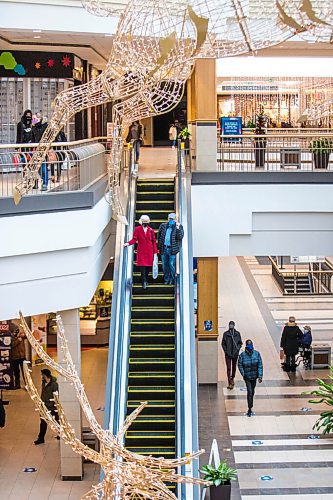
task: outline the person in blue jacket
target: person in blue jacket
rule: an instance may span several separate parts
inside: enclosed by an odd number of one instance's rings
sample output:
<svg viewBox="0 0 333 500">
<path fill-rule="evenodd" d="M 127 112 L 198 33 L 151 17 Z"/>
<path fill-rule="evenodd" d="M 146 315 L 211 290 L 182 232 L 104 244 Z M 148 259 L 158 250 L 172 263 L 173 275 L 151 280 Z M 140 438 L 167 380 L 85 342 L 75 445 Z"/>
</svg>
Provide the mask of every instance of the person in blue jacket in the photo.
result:
<svg viewBox="0 0 333 500">
<path fill-rule="evenodd" d="M 248 409 L 247 416 L 250 417 L 254 415 L 252 410 L 256 384 L 257 382 L 261 383 L 263 378 L 263 365 L 261 356 L 259 352 L 255 350 L 251 339 L 246 340 L 245 349 L 239 357 L 238 362 L 238 367 L 241 374 L 245 382 L 247 390 L 247 395 Z"/>
</svg>

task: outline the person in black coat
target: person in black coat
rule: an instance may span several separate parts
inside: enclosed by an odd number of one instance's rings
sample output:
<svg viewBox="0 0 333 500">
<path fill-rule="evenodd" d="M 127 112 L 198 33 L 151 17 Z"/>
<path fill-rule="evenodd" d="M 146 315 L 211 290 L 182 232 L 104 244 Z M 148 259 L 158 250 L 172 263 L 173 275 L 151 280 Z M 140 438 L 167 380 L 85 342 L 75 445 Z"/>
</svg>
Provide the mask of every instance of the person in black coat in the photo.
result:
<svg viewBox="0 0 333 500">
<path fill-rule="evenodd" d="M 5 425 L 6 415 L 2 399 L 0 397 L 0 428 L 3 428 Z"/>
<path fill-rule="evenodd" d="M 234 387 L 234 381 L 236 370 L 237 362 L 240 350 L 242 346 L 242 341 L 241 337 L 240 332 L 235 329 L 235 321 L 230 321 L 228 330 L 224 332 L 222 342 L 222 348 L 225 354 L 225 358 L 227 370 L 228 385 L 228 389 L 232 390 Z"/>
<path fill-rule="evenodd" d="M 301 340 L 303 335 L 302 332 L 296 323 L 295 316 L 290 316 L 288 322 L 283 329 L 280 346 L 283 350 L 285 355 L 285 362 L 283 366 L 283 369 L 288 372 L 290 371 L 295 372 L 296 370 L 295 356 L 298 353 L 300 340 Z"/>
<path fill-rule="evenodd" d="M 24 111 L 24 112 L 19 123 L 17 125 L 17 134 L 16 143 L 19 144 L 24 144 L 33 142 L 32 123 L 32 114 L 31 110 L 28 109 Z"/>
</svg>

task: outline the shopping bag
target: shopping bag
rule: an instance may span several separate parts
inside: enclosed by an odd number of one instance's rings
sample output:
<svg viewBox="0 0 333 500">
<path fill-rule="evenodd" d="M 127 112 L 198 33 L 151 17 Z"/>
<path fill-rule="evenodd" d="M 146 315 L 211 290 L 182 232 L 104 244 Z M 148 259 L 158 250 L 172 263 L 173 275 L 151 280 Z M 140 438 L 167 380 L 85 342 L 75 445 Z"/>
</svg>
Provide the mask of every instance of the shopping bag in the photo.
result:
<svg viewBox="0 0 333 500">
<path fill-rule="evenodd" d="M 156 254 L 154 254 L 153 267 L 152 269 L 153 279 L 157 279 L 158 275 L 158 255 Z"/>
</svg>

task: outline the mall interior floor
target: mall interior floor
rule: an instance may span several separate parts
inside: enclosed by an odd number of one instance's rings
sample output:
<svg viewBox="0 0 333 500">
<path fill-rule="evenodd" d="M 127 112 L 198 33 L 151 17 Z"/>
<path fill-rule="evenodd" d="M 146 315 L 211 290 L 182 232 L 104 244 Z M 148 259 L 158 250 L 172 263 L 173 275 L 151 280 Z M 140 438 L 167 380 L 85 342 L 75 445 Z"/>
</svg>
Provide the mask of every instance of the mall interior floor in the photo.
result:
<svg viewBox="0 0 333 500">
<path fill-rule="evenodd" d="M 333 344 L 332 327 L 332 298 L 283 297 L 273 280 L 269 266 L 262 265 L 253 257 L 228 257 L 219 259 L 219 327 L 220 339 L 231 319 L 235 321 L 244 341 L 249 337 L 253 340 L 255 349 L 261 352 L 264 365 L 264 382 L 257 386 L 254 406 L 255 416 L 250 418 L 244 415 L 247 409 L 245 385 L 238 372 L 236 376 L 236 385 L 233 391 L 227 389 L 224 359 L 219 348 L 219 386 L 199 386 L 199 445 L 207 450 L 201 460 L 202 464 L 207 462 L 212 439 L 217 438 L 221 457 L 238 468 L 238 480 L 232 486 L 232 499 L 255 500 L 299 499 L 310 500 L 333 499 L 333 437 L 314 439 L 309 436 L 318 435 L 311 429 L 323 406 L 308 404 L 309 396 L 302 393 L 316 388 L 316 377 L 327 378 L 328 369 L 306 371 L 302 366 L 298 368 L 296 374 L 288 374 L 280 371 L 279 344 L 282 327 L 290 314 L 294 313 L 300 326 L 309 323 L 312 327 L 314 340 L 324 341 Z"/>
</svg>

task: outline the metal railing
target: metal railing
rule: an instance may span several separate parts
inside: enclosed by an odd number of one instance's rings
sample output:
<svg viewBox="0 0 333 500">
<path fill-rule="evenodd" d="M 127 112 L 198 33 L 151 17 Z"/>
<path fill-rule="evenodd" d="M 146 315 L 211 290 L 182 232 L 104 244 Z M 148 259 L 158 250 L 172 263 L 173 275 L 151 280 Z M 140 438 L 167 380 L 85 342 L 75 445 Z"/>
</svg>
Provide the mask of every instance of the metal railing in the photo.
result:
<svg viewBox="0 0 333 500">
<path fill-rule="evenodd" d="M 187 150 L 181 149 L 179 143 L 178 150 L 177 191 L 176 197 L 178 218 L 184 229 L 184 235 L 181 252 L 178 257 L 177 262 L 176 317 L 176 372 L 177 402 L 176 406 L 177 414 L 177 455 L 181 456 L 198 450 L 198 418 L 195 340 L 194 317 L 193 270 L 192 234 L 191 215 L 191 198 L 190 157 Z M 189 500 L 198 500 L 200 496 L 199 487 L 191 484 L 179 484 L 178 498 Z M 197 460 L 182 467 L 182 474 L 189 476 L 198 477 L 199 473 Z"/>
<path fill-rule="evenodd" d="M 49 193 L 84 190 L 99 178 L 106 174 L 106 161 L 110 148 L 110 144 L 105 136 L 91 139 L 61 143 L 54 143 L 41 168 L 32 194 Z M 10 144 L 0 145 L 0 197 L 11 197 L 15 186 L 24 178 L 24 167 L 29 161 L 37 144 L 30 143 L 28 144 Z M 122 164 L 127 167 L 127 153 L 125 149 Z"/>
<path fill-rule="evenodd" d="M 333 171 L 333 158 L 330 154 L 333 148 L 333 133 L 324 133 L 316 134 L 308 132 L 296 133 L 290 133 L 290 129 L 286 129 L 286 133 L 269 133 L 262 135 L 256 135 L 248 133 L 241 135 L 222 135 L 218 143 L 217 160 L 217 170 L 227 172 L 245 172 L 264 171 L 268 172 L 305 171 Z"/>
<path fill-rule="evenodd" d="M 291 265 L 284 269 L 280 269 L 274 257 L 269 257 L 271 262 L 272 270 L 272 275 L 275 281 L 284 295 L 329 295 L 333 293 L 333 265 L 326 259 L 324 263 L 313 263 L 307 268 L 297 269 L 297 265 Z M 306 294 L 299 290 L 298 284 L 299 280 L 306 280 L 309 284 L 309 290 Z"/>
</svg>

